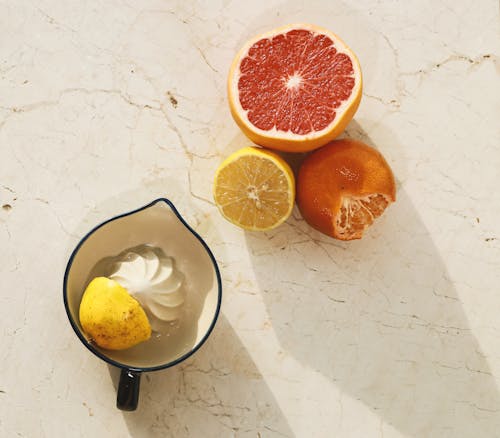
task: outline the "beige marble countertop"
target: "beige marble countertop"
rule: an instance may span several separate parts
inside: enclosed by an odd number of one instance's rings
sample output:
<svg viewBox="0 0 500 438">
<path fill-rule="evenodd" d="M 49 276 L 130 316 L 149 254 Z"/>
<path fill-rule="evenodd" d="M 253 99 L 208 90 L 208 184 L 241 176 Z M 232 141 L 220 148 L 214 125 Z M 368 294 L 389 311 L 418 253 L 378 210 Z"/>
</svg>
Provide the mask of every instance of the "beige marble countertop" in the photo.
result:
<svg viewBox="0 0 500 438">
<path fill-rule="evenodd" d="M 454 0 L 399 2 L 381 0 L 266 1 L 112 1 L 0 0 L 0 436 L 5 437 L 385 437 L 500 437 L 500 252 L 499 43 L 497 2 Z M 398 200 L 360 242 L 340 243 L 310 229 L 296 210 L 286 224 L 267 234 L 244 232 L 224 221 L 211 200 L 211 182 L 216 167 L 227 154 L 249 143 L 230 117 L 225 90 L 226 74 L 235 51 L 249 36 L 289 22 L 311 22 L 334 30 L 359 54 L 365 85 L 361 106 L 345 134 L 376 146 L 386 156 L 398 179 Z M 74 246 L 89 229 L 106 218 L 141 206 L 160 196 L 168 196 L 210 245 L 221 267 L 224 286 L 222 313 L 212 337 L 195 356 L 175 368 L 143 376 L 139 410 L 125 414 L 115 408 L 116 372 L 84 349 L 71 329 L 61 300 L 64 268 Z"/>
</svg>

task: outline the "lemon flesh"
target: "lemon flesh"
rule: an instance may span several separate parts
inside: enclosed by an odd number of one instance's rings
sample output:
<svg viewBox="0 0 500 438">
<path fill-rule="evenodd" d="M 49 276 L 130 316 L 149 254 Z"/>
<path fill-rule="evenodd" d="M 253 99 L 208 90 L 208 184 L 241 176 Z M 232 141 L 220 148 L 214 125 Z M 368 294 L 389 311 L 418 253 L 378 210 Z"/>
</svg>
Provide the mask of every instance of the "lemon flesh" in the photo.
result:
<svg viewBox="0 0 500 438">
<path fill-rule="evenodd" d="M 214 181 L 213 191 L 215 203 L 224 217 L 235 225 L 247 230 L 264 231 L 277 227 L 289 217 L 293 208 L 295 197 L 295 184 L 293 172 L 290 167 L 280 156 L 270 151 L 255 147 L 246 147 L 230 155 L 217 169 Z"/>
<path fill-rule="evenodd" d="M 105 349 L 116 350 L 124 350 L 149 339 L 151 335 L 151 327 L 147 317 L 139 302 L 132 297 L 125 288 L 115 281 L 104 277 L 97 277 L 90 282 L 83 295 L 80 306 L 79 315 L 81 325 L 85 333 L 99 346 Z"/>
</svg>

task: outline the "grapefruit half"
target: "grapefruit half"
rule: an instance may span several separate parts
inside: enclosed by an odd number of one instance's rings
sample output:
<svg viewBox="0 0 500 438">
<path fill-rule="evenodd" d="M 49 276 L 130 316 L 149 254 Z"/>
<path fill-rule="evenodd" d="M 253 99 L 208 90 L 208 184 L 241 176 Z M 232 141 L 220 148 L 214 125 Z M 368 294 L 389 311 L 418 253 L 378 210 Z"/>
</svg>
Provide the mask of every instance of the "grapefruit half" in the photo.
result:
<svg viewBox="0 0 500 438">
<path fill-rule="evenodd" d="M 228 96 L 231 112 L 237 124 L 250 139 L 259 145 L 288 152 L 303 152 L 312 150 L 324 145 L 339 135 L 345 128 L 358 108 L 362 93 L 362 76 L 358 59 L 340 38 L 328 30 L 309 24 L 291 24 L 260 35 L 248 41 L 237 54 L 232 64 L 228 79 Z"/>
</svg>

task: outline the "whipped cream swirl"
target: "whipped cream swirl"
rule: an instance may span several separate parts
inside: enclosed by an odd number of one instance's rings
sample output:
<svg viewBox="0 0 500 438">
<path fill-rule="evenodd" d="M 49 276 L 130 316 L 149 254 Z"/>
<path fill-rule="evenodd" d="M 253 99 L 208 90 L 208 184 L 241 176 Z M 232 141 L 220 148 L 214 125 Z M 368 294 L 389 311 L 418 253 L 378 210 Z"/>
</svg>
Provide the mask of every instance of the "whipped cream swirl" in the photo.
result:
<svg viewBox="0 0 500 438">
<path fill-rule="evenodd" d="M 143 307 L 148 315 L 163 321 L 172 321 L 179 318 L 185 298 L 185 294 L 182 286 L 184 279 L 184 275 L 176 269 L 174 259 L 165 255 L 160 248 L 145 245 L 121 254 L 114 262 L 111 268 L 111 273 L 108 277 L 116 281 L 125 288 Z"/>
</svg>

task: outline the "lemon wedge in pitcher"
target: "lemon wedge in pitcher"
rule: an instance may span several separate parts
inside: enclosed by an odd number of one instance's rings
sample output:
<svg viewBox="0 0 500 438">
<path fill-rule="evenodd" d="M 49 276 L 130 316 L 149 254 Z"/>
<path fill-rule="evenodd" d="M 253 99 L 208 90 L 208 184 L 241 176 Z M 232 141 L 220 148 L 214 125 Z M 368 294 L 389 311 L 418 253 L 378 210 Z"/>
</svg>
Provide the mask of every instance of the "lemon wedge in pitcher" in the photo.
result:
<svg viewBox="0 0 500 438">
<path fill-rule="evenodd" d="M 80 304 L 79 314 L 80 322 L 84 331 L 90 339 L 102 348 L 113 350 L 124 350 L 149 339 L 151 335 L 151 327 L 145 312 L 137 300 L 132 297 L 125 288 L 115 281 L 104 277 L 97 277 L 90 282 L 85 291 Z"/>
</svg>

